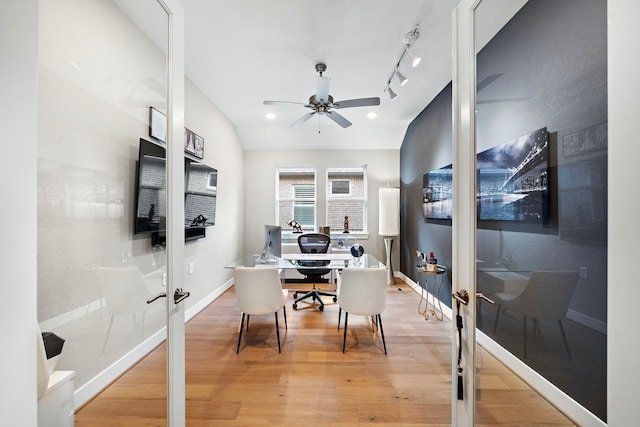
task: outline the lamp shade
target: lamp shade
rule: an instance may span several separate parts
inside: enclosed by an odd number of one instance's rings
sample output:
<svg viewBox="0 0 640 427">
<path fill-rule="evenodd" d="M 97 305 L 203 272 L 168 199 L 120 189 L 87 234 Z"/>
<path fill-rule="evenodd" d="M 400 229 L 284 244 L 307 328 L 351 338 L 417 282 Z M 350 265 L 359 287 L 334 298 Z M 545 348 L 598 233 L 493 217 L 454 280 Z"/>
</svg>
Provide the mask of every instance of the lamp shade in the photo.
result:
<svg viewBox="0 0 640 427">
<path fill-rule="evenodd" d="M 386 236 L 396 236 L 400 234 L 400 189 L 393 187 L 381 187 L 379 190 L 379 235 Z"/>
</svg>

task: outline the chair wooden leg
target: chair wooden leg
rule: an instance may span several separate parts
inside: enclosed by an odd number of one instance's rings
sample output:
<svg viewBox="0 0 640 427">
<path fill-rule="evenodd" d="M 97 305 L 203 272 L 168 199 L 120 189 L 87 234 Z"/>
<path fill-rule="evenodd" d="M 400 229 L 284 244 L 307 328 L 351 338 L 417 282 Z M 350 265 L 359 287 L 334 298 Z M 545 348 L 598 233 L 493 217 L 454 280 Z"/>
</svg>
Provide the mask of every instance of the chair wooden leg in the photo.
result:
<svg viewBox="0 0 640 427">
<path fill-rule="evenodd" d="M 497 307 L 496 315 L 494 323 L 493 333 L 495 334 L 497 327 L 498 320 L 501 309 L 501 305 L 499 303 Z"/>
<path fill-rule="evenodd" d="M 250 315 L 247 315 L 246 329 L 248 332 L 249 328 L 249 325 Z"/>
<path fill-rule="evenodd" d="M 381 335 L 383 344 L 384 350 L 385 355 L 387 355 L 386 343 L 385 340 L 382 323 L 380 314 L 378 314 L 377 317 L 377 324 L 380 330 Z"/>
<path fill-rule="evenodd" d="M 275 321 L 277 338 L 278 346 L 278 350 L 279 354 L 281 352 L 280 339 L 279 329 L 278 320 L 278 315 L 277 311 L 273 314 L 275 314 Z"/>
<path fill-rule="evenodd" d="M 237 354 L 239 353 L 239 349 L 242 335 L 244 327 L 245 313 L 242 313 L 241 325 L 240 325 L 238 341 L 237 348 Z"/>
<path fill-rule="evenodd" d="M 523 341 L 524 355 L 525 360 L 527 356 L 527 317 L 525 316 L 523 316 Z"/>
<path fill-rule="evenodd" d="M 338 330 L 340 329 L 341 315 L 341 307 L 339 307 L 339 311 L 338 326 Z"/>
<path fill-rule="evenodd" d="M 347 336 L 347 327 L 348 317 L 348 313 L 349 312 L 345 311 L 345 321 L 344 332 L 343 343 L 343 347 L 342 352 L 345 353 L 346 340 Z"/>
<path fill-rule="evenodd" d="M 563 326 L 562 320 L 558 318 L 558 322 L 562 336 L 564 342 L 565 348 L 567 352 L 569 360 L 572 361 L 572 358 L 568 344 L 568 343 L 565 332 Z"/>
</svg>

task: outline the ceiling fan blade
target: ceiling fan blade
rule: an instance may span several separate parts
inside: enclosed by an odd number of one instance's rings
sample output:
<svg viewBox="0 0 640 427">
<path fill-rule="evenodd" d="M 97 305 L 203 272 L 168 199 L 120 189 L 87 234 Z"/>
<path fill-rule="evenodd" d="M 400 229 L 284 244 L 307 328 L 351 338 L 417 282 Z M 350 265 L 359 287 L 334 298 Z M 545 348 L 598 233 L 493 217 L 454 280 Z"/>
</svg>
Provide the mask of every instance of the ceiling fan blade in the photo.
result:
<svg viewBox="0 0 640 427">
<path fill-rule="evenodd" d="M 313 111 L 304 115 L 290 126 L 291 128 L 296 127 L 304 123 L 317 113 L 315 112 L 317 111 Z"/>
<path fill-rule="evenodd" d="M 345 100 L 333 103 L 333 108 L 339 109 L 344 108 L 358 107 L 365 106 L 373 106 L 380 105 L 380 97 L 373 97 L 369 98 L 365 98 Z"/>
<path fill-rule="evenodd" d="M 500 73 L 496 74 L 493 74 L 488 76 L 477 84 L 476 92 L 479 92 L 498 78 L 502 76 L 503 74 L 504 73 Z"/>
<path fill-rule="evenodd" d="M 280 101 L 272 101 L 266 100 L 262 102 L 265 105 L 282 105 L 286 104 L 305 105 L 306 107 L 306 103 L 300 102 Z"/>
<path fill-rule="evenodd" d="M 330 111 L 325 112 L 326 116 L 344 128 L 351 126 L 352 123 L 344 117 L 336 112 Z"/>
<path fill-rule="evenodd" d="M 329 98 L 329 93 L 330 79 L 326 77 L 318 76 L 316 78 L 316 99 L 320 102 L 327 102 Z"/>
</svg>

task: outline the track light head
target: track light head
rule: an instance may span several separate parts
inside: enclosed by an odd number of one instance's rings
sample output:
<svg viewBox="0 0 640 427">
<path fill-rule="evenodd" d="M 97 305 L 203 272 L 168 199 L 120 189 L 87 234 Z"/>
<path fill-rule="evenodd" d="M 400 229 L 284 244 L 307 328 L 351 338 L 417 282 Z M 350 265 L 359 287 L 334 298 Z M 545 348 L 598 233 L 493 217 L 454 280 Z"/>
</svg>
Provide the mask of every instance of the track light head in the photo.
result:
<svg viewBox="0 0 640 427">
<path fill-rule="evenodd" d="M 420 63 L 421 59 L 422 58 L 410 52 L 408 48 L 406 51 L 406 55 L 408 56 L 411 62 L 412 67 L 415 67 Z"/>
<path fill-rule="evenodd" d="M 393 91 L 391 87 L 389 86 L 387 89 L 387 91 L 391 100 L 395 99 L 397 96 L 397 94 Z"/>
<path fill-rule="evenodd" d="M 403 86 L 407 83 L 408 79 L 408 78 L 403 75 L 398 69 L 396 69 L 395 74 L 401 86 Z"/>
</svg>

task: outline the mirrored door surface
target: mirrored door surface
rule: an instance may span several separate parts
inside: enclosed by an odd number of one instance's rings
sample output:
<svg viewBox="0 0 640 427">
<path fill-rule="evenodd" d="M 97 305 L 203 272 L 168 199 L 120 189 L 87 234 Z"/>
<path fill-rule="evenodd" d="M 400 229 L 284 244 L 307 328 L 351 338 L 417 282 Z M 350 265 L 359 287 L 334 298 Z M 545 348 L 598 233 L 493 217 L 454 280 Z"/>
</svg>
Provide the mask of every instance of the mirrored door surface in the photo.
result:
<svg viewBox="0 0 640 427">
<path fill-rule="evenodd" d="M 533 382 L 538 374 L 551 384 L 541 394 L 551 396 L 557 390 L 569 396 L 562 410 L 576 413 L 575 402 L 598 419 L 606 422 L 607 243 L 607 131 L 606 42 L 606 0 L 572 2 L 483 0 L 475 10 L 476 86 L 475 120 L 477 176 L 476 289 L 495 301 L 495 305 L 479 300 L 476 305 L 478 341 L 491 347 L 526 381 Z M 476 362 L 476 420 L 488 425 L 496 421 L 496 415 L 484 403 L 500 397 L 506 406 L 517 402 L 519 391 L 517 384 L 497 384 L 494 374 L 497 367 L 478 350 Z M 522 416 L 534 417 L 536 409 L 530 408 Z M 495 21 L 502 13 L 503 22 Z"/>
<path fill-rule="evenodd" d="M 106 0 L 46 0 L 40 2 L 39 47 L 38 204 L 38 319 L 42 331 L 52 332 L 66 340 L 56 369 L 75 371 L 75 407 L 80 406 L 107 385 L 121 372 L 162 341 L 166 322 L 166 299 L 146 303 L 166 289 L 167 257 L 162 238 L 170 221 L 167 211 L 167 169 L 165 163 L 167 100 L 167 59 L 168 15 L 156 0 L 130 2 Z M 134 422 L 138 416 L 150 417 L 166 424 L 167 391 L 166 360 L 146 360 L 149 376 L 131 379 L 132 387 L 122 393 L 145 393 L 149 405 L 135 407 L 115 404 L 86 415 L 89 420 L 124 419 Z"/>
</svg>

